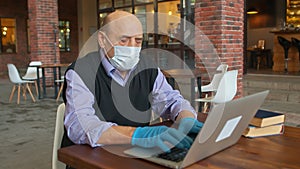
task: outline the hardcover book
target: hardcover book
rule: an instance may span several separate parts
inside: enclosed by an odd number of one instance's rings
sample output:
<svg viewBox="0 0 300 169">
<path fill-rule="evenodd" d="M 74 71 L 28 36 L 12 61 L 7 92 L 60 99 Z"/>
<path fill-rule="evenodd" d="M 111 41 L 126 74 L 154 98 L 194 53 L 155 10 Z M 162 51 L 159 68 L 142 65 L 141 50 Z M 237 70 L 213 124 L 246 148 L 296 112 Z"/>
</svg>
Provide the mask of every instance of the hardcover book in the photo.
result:
<svg viewBox="0 0 300 169">
<path fill-rule="evenodd" d="M 285 115 L 281 113 L 272 111 L 259 109 L 256 114 L 255 117 L 251 120 L 250 125 L 256 126 L 259 127 L 264 127 L 276 124 L 283 123 L 284 123 L 285 117 Z"/>
<path fill-rule="evenodd" d="M 283 133 L 284 131 L 284 124 L 275 124 L 277 125 L 273 125 L 265 127 L 258 127 L 249 125 L 247 129 L 244 131 L 243 136 L 252 138 L 265 136 L 278 135 Z"/>
</svg>

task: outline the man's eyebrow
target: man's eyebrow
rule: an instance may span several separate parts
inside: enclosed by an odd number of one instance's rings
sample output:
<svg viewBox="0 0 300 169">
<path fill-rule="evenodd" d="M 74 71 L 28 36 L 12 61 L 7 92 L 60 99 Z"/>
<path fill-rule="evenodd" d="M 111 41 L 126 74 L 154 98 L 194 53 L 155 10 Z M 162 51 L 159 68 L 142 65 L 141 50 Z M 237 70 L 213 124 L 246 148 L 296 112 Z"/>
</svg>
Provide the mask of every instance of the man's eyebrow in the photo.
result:
<svg viewBox="0 0 300 169">
<path fill-rule="evenodd" d="M 143 35 L 131 36 L 124 35 L 120 37 L 123 38 L 133 38 L 131 37 L 142 39 L 143 37 Z"/>
</svg>

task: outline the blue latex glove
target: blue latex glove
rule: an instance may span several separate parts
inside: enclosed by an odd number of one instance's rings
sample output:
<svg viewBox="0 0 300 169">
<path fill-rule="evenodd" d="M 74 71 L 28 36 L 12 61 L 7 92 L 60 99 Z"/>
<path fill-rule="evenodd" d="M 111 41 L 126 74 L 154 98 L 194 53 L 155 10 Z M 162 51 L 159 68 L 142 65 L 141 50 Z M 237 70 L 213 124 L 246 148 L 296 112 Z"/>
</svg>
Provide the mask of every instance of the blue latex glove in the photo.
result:
<svg viewBox="0 0 300 169">
<path fill-rule="evenodd" d="M 165 152 L 170 151 L 170 147 L 164 142 L 168 142 L 173 145 L 180 148 L 189 148 L 191 145 L 193 141 L 190 137 L 188 137 L 183 133 L 174 128 L 170 128 L 165 126 L 152 126 L 150 127 L 139 127 L 134 131 L 131 142 L 132 145 L 136 145 L 142 147 L 149 148 L 158 146 L 159 147 Z"/>
<path fill-rule="evenodd" d="M 184 134 L 193 133 L 199 133 L 199 132 L 203 126 L 203 123 L 198 121 L 197 119 L 188 117 L 186 118 L 181 119 L 179 125 L 178 130 L 184 133 Z"/>
</svg>

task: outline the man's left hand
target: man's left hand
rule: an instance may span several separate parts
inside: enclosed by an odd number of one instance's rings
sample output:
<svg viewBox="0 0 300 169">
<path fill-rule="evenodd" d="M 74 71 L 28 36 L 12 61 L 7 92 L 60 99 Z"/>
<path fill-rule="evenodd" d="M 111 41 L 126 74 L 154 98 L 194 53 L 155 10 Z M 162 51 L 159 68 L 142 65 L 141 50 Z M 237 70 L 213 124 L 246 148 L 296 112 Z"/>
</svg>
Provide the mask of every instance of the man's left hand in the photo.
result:
<svg viewBox="0 0 300 169">
<path fill-rule="evenodd" d="M 197 119 L 189 117 L 185 117 L 187 118 L 182 118 L 180 121 L 178 128 L 179 131 L 181 131 L 186 134 L 193 133 L 198 133 L 201 129 L 203 127 L 203 123 L 198 121 Z"/>
</svg>

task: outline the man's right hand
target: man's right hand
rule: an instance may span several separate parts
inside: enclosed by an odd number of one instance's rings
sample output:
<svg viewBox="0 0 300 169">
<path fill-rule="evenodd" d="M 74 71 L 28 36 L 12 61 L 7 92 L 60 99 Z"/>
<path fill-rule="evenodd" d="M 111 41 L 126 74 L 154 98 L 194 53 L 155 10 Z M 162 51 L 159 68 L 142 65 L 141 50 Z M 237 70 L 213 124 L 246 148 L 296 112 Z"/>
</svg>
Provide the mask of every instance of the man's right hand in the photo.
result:
<svg viewBox="0 0 300 169">
<path fill-rule="evenodd" d="M 137 127 L 132 136 L 131 143 L 132 145 L 136 145 L 142 147 L 149 148 L 158 146 L 159 147 L 165 152 L 170 151 L 170 147 L 165 143 L 167 142 L 177 147 L 182 148 L 189 148 L 191 145 L 193 141 L 192 139 L 182 132 L 174 128 L 170 128 L 165 126 L 154 126 L 150 127 Z"/>
</svg>

